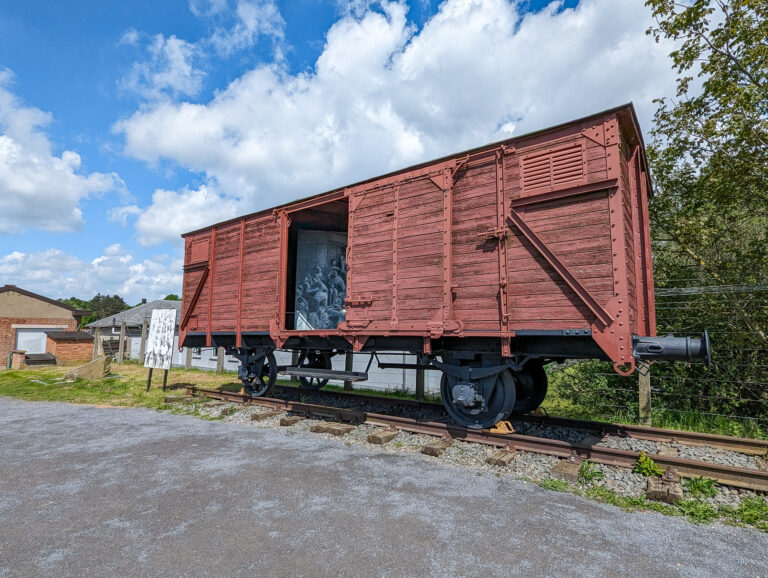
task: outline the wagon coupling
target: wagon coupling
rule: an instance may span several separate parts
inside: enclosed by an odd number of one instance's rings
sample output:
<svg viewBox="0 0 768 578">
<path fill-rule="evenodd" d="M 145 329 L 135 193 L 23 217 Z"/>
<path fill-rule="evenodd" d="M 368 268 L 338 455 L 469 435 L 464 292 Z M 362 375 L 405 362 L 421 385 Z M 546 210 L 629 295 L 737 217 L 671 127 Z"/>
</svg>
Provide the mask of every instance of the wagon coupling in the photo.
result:
<svg viewBox="0 0 768 578">
<path fill-rule="evenodd" d="M 711 365 L 710 341 L 708 331 L 705 330 L 701 338 L 667 336 L 657 337 L 647 337 L 633 336 L 633 343 L 634 354 L 636 358 L 646 360 L 686 361 L 684 362 L 703 361 L 709 366 Z"/>
</svg>

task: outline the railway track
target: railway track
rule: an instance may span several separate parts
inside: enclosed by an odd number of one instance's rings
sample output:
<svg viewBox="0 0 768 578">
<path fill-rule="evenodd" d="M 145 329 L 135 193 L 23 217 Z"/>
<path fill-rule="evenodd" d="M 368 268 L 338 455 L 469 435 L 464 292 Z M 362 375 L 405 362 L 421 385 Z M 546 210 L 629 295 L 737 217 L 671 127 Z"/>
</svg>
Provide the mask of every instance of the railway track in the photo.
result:
<svg viewBox="0 0 768 578">
<path fill-rule="evenodd" d="M 768 440 L 753 439 L 686 431 L 672 430 L 636 425 L 608 423 L 540 415 L 527 414 L 515 418 L 515 421 L 525 422 L 547 427 L 558 427 L 572 429 L 600 436 L 608 435 L 666 443 L 680 443 L 694 446 L 715 448 L 763 457 L 768 456 Z M 331 392 L 319 390 L 312 393 L 357 401 L 361 403 L 381 403 L 444 413 L 444 409 L 441 403 L 403 399 L 383 398 L 351 392 Z M 276 385 L 273 390 L 286 393 L 301 391 L 297 387 Z"/>
<path fill-rule="evenodd" d="M 238 403 L 259 405 L 272 409 L 306 416 L 332 420 L 354 425 L 365 423 L 377 425 L 390 429 L 433 436 L 446 440 L 456 440 L 487 445 L 506 450 L 524 451 L 554 456 L 578 462 L 586 460 L 601 464 L 629 468 L 634 466 L 639 456 L 639 452 L 590 444 L 583 444 L 516 433 L 493 433 L 488 430 L 472 430 L 455 425 L 434 421 L 417 420 L 405 417 L 283 399 L 262 397 L 253 398 L 238 393 L 187 387 L 187 394 Z M 765 456 L 768 452 L 768 441 L 747 439 L 672 430 L 664 430 L 641 426 L 626 426 L 619 424 L 605 424 L 540 416 L 523 416 L 525 420 L 531 420 L 554 427 L 570 427 L 584 431 L 620 435 L 662 442 L 707 446 Z M 653 460 L 672 474 L 688 477 L 702 476 L 711 478 L 721 484 L 739 488 L 768 492 L 768 471 L 686 459 L 654 453 Z M 363 398 L 367 403 L 381 402 L 383 398 L 333 392 L 333 394 Z M 409 400 L 392 400 L 394 405 Z"/>
</svg>

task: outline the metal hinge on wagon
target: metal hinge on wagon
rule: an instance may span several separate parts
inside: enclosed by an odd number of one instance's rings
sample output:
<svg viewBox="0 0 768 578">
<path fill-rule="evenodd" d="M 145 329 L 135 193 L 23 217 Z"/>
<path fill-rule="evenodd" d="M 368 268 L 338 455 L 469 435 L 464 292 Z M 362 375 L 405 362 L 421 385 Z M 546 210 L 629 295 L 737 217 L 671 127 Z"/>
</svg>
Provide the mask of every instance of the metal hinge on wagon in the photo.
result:
<svg viewBox="0 0 768 578">
<path fill-rule="evenodd" d="M 344 302 L 346 306 L 352 306 L 350 307 L 358 306 L 362 306 L 371 305 L 373 301 L 373 295 L 360 295 L 355 297 L 347 297 Z"/>
<path fill-rule="evenodd" d="M 490 228 L 485 230 L 483 234 L 483 238 L 487 240 L 501 239 L 506 238 L 509 234 L 509 229 L 506 227 L 499 227 L 497 228 Z"/>
</svg>

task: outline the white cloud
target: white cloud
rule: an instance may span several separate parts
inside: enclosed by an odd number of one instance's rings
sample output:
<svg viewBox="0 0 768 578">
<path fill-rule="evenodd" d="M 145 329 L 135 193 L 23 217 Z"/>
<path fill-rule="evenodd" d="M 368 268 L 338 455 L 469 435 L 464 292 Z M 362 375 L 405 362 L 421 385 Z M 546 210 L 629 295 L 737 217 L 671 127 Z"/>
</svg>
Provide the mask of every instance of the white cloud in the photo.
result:
<svg viewBox="0 0 768 578">
<path fill-rule="evenodd" d="M 357 17 L 362 17 L 372 6 L 376 4 L 376 0 L 336 0 L 337 9 L 341 15 L 346 15 L 351 14 Z"/>
<path fill-rule="evenodd" d="M 43 129 L 52 121 L 52 116 L 36 108 L 24 106 L 8 88 L 13 74 L 7 70 L 0 70 L 0 233 L 19 233 L 30 227 L 53 231 L 78 231 L 84 223 L 80 203 L 93 195 L 125 188 L 117 174 L 106 174 L 97 172 L 85 173 L 81 171 L 82 159 L 75 151 L 64 150 L 58 157 L 52 150 L 52 145 Z"/>
<path fill-rule="evenodd" d="M 134 63 L 129 72 L 119 83 L 121 89 L 137 93 L 149 102 L 199 95 L 206 75 L 204 70 L 214 52 L 225 58 L 254 46 L 261 36 L 266 36 L 278 40 L 282 39 L 285 22 L 273 0 L 238 0 L 231 10 L 227 0 L 192 0 L 189 5 L 190 9 L 198 18 L 209 20 L 213 30 L 210 36 L 191 42 L 172 35 L 168 37 L 161 34 L 154 35 L 146 42 L 146 58 Z M 118 44 L 137 47 L 141 45 L 142 35 L 132 27 L 124 33 Z"/>
<path fill-rule="evenodd" d="M 189 4 L 190 10 L 196 17 L 208 17 L 220 14 L 228 9 L 228 0 L 190 0 Z"/>
<path fill-rule="evenodd" d="M 584 0 L 573 10 L 556 3 L 536 13 L 521 13 L 517 3 L 503 0 L 447 0 L 419 31 L 412 26 L 402 4 L 384 3 L 365 10 L 366 3 L 358 3 L 328 30 L 325 46 L 311 73 L 290 74 L 278 63 L 255 67 L 203 104 L 164 102 L 142 109 L 114 126 L 124 136 L 126 154 L 152 163 L 164 158 L 205 176 L 225 194 L 243 198 L 243 210 L 255 210 L 498 139 L 550 126 L 633 100 L 646 128 L 653 110 L 652 98 L 672 92 L 675 80 L 666 56 L 671 48 L 644 35 L 651 19 L 643 1 Z"/>
<path fill-rule="evenodd" d="M 161 298 L 170 293 L 180 294 L 182 283 L 182 262 L 180 258 L 170 260 L 166 255 L 159 255 L 139 262 L 119 245 L 111 245 L 104 250 L 102 255 L 90 261 L 86 261 L 57 249 L 28 253 L 15 251 L 0 258 L 0 277 L 5 281 L 52 298 L 65 298 L 73 296 L 89 300 L 95 293 L 118 294 L 131 304 L 138 302 L 141 298 L 154 299 Z"/>
<path fill-rule="evenodd" d="M 135 92 L 150 100 L 155 100 L 173 96 L 194 96 L 201 91 L 204 73 L 195 66 L 195 61 L 199 56 L 199 48 L 195 45 L 173 36 L 168 37 L 158 34 L 153 36 L 147 48 L 149 59 L 142 62 L 135 62 L 129 73 L 120 83 L 121 88 Z M 130 44 L 135 45 L 139 42 L 137 33 Z"/>
<path fill-rule="evenodd" d="M 260 36 L 267 36 L 279 39 L 283 37 L 285 23 L 275 3 L 270 0 L 238 0 L 235 12 L 235 24 L 230 28 L 218 27 L 210 39 L 210 42 L 220 54 L 228 56 L 255 45 Z"/>
<path fill-rule="evenodd" d="M 183 246 L 180 234 L 238 215 L 239 205 L 236 200 L 226 197 L 206 186 L 202 186 L 197 189 L 184 189 L 178 192 L 159 189 L 154 192 L 151 205 L 138 216 L 135 227 L 138 240 L 141 245 L 148 246 L 166 241 L 179 247 Z"/>
<path fill-rule="evenodd" d="M 137 30 L 133 28 L 128 28 L 124 33 L 118 43 L 120 45 L 126 45 L 135 46 L 138 42 L 140 38 L 140 34 Z"/>
<path fill-rule="evenodd" d="M 140 215 L 142 211 L 137 205 L 129 205 L 127 206 L 122 206 L 113 208 L 108 211 L 108 219 L 113 222 L 116 222 L 126 227 L 129 217 Z"/>
</svg>

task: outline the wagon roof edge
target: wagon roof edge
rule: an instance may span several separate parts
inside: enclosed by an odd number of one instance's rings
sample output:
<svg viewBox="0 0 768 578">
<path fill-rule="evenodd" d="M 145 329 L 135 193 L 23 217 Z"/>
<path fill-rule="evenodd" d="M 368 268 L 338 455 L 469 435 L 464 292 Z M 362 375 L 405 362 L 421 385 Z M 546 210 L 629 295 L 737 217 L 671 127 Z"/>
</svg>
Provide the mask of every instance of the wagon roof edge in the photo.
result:
<svg viewBox="0 0 768 578">
<path fill-rule="evenodd" d="M 259 215 L 266 215 L 274 211 L 350 188 L 402 173 L 419 169 L 434 164 L 446 161 L 454 157 L 470 154 L 546 133 L 557 131 L 569 126 L 584 122 L 592 118 L 614 113 L 628 112 L 633 131 L 636 135 L 641 145 L 641 160 L 649 176 L 649 172 L 645 149 L 645 145 L 633 102 L 626 103 L 555 125 L 522 134 L 518 136 L 489 143 L 402 168 L 353 183 L 270 207 L 241 215 L 181 234 L 182 239 L 220 226 L 237 222 L 241 220 Z M 652 180 L 648 176 L 648 188 L 649 196 L 653 196 Z"/>
</svg>

